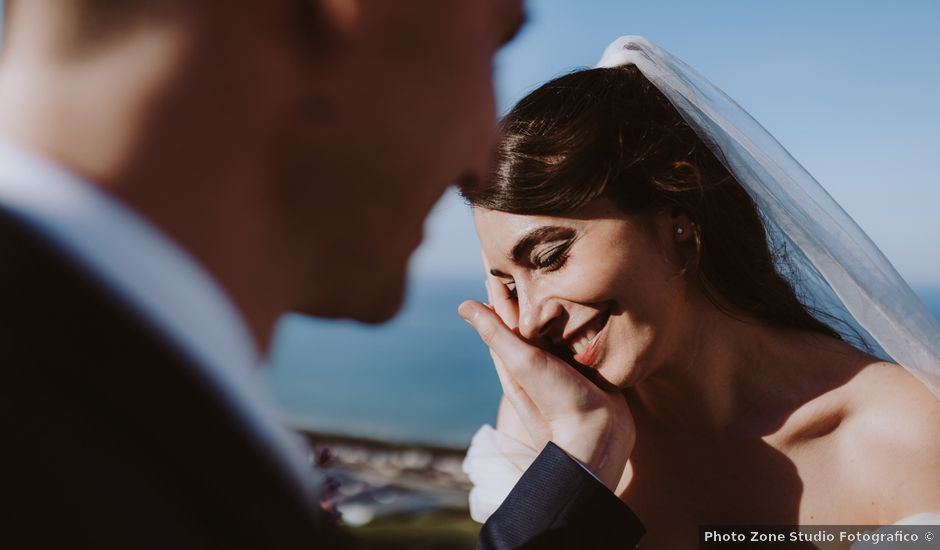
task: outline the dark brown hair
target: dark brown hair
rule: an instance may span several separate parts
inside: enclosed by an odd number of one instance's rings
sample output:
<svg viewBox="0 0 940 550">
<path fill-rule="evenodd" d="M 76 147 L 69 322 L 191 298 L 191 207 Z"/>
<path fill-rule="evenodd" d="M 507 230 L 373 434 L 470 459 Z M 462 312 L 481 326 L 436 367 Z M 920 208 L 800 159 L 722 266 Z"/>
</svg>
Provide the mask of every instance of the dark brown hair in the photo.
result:
<svg viewBox="0 0 940 550">
<path fill-rule="evenodd" d="M 784 262 L 782 247 L 771 247 L 759 213 L 752 199 L 669 102 L 632 64 L 623 67 L 577 71 L 546 83 L 522 99 L 502 121 L 491 178 L 479 184 L 461 184 L 460 194 L 473 206 L 518 214 L 565 215 L 574 212 L 599 197 L 611 199 L 626 215 L 650 212 L 663 208 L 681 210 L 692 220 L 695 248 L 685 271 L 696 278 L 698 287 L 715 306 L 733 316 L 748 316 L 773 326 L 808 330 L 839 338 L 839 333 L 812 315 L 798 299 L 792 285 L 777 270 Z"/>
</svg>

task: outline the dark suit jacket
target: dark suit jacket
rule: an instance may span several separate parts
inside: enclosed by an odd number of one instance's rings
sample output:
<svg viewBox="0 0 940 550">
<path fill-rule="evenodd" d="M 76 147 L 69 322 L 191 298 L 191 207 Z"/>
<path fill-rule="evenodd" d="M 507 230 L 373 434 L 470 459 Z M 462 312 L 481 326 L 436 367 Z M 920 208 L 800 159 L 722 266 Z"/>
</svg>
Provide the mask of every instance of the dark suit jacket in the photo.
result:
<svg viewBox="0 0 940 550">
<path fill-rule="evenodd" d="M 182 352 L 97 280 L 0 205 L 0 438 L 0 496 L 5 510 L 0 521 L 0 548 L 334 548 L 341 544 L 332 529 L 320 524 L 315 513 L 267 448 L 257 443 Z M 632 548 L 643 532 L 642 526 L 622 503 L 561 451 L 550 444 L 519 483 L 504 506 L 484 525 L 477 548 Z"/>
</svg>

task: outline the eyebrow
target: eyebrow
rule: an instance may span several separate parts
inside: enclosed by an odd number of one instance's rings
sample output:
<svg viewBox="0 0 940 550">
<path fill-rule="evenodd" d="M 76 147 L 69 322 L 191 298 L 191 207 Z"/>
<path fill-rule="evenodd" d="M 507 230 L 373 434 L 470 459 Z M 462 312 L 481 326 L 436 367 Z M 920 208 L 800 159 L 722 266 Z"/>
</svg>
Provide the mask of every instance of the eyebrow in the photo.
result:
<svg viewBox="0 0 940 550">
<path fill-rule="evenodd" d="M 536 245 L 546 242 L 556 241 L 573 238 L 576 232 L 573 228 L 558 226 L 543 226 L 534 229 L 528 232 L 519 239 L 513 247 L 509 255 L 509 260 L 517 264 L 523 264 L 528 256 Z M 496 269 L 491 269 L 490 272 L 493 276 L 503 278 L 508 278 L 508 275 Z"/>
</svg>

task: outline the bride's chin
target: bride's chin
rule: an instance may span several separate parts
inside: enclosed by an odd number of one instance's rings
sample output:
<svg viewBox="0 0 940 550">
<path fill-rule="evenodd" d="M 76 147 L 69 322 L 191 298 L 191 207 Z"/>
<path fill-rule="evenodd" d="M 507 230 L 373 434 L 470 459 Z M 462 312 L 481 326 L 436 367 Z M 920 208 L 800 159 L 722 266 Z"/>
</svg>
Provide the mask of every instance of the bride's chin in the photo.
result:
<svg viewBox="0 0 940 550">
<path fill-rule="evenodd" d="M 616 369 L 604 368 L 608 366 L 602 361 L 600 364 L 589 370 L 588 378 L 596 385 L 605 391 L 610 392 L 614 392 L 622 390 L 630 385 L 623 378 L 623 373 Z"/>
<path fill-rule="evenodd" d="M 634 386 L 638 381 L 637 372 L 635 368 L 625 368 L 621 365 L 608 365 L 601 363 L 594 372 L 593 381 L 600 387 L 606 391 L 622 391 Z"/>
<path fill-rule="evenodd" d="M 552 353 L 566 362 L 601 389 L 608 392 L 618 392 L 633 385 L 633 378 L 629 372 L 625 373 L 619 368 L 609 362 L 606 357 L 601 357 L 596 365 L 590 366 L 583 365 L 574 359 L 571 350 L 553 349 Z"/>
</svg>

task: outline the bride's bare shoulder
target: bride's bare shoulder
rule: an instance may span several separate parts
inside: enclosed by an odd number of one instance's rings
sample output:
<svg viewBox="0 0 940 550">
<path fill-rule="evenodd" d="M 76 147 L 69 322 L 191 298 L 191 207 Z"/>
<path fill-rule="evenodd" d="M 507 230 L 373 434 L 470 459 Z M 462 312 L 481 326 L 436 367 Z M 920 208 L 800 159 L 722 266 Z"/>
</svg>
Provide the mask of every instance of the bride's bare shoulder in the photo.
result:
<svg viewBox="0 0 940 550">
<path fill-rule="evenodd" d="M 851 417 L 857 422 L 872 430 L 887 428 L 890 433 L 901 435 L 908 433 L 898 424 L 902 422 L 912 430 L 931 426 L 935 428 L 940 420 L 940 402 L 921 381 L 914 377 L 909 371 L 897 364 L 883 361 L 872 361 L 858 371 L 846 386 L 845 399 Z"/>
<path fill-rule="evenodd" d="M 892 523 L 905 516 L 920 512 L 940 512 L 940 400 L 904 368 L 892 363 L 876 361 L 865 366 L 843 387 L 847 413 L 839 430 L 838 442 L 842 463 L 852 486 L 858 490 L 859 501 L 883 524 Z"/>
</svg>

